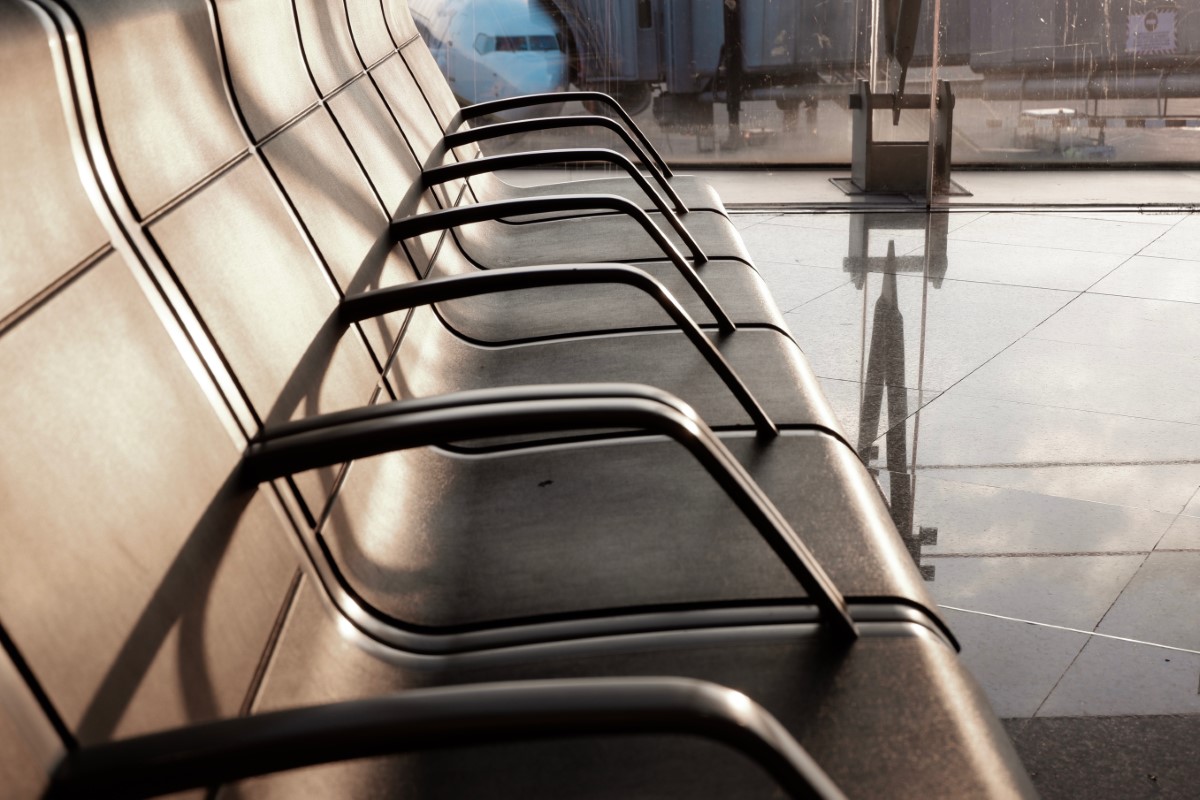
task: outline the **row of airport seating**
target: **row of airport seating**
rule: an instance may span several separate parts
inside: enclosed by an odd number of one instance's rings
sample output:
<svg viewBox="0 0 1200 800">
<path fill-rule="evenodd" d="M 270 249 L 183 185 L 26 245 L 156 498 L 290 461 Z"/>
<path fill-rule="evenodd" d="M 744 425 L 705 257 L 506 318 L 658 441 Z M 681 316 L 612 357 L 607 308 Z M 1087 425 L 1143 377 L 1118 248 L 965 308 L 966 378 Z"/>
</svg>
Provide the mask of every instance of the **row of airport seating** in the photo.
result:
<svg viewBox="0 0 1200 800">
<path fill-rule="evenodd" d="M 846 440 L 717 196 L 703 183 L 673 175 L 618 110 L 565 122 L 504 117 L 537 114 L 537 99 L 459 110 L 401 0 L 0 0 L 0 169 L 0 366 L 4 445 L 0 450 L 0 794 L 6 796 L 437 797 L 958 797 L 1031 795 L 1030 784 L 898 537 L 877 488 Z M 567 123 L 606 147 L 484 157 L 480 141 Z M 571 184 L 516 188 L 494 174 L 514 166 L 604 162 L 616 173 Z"/>
</svg>

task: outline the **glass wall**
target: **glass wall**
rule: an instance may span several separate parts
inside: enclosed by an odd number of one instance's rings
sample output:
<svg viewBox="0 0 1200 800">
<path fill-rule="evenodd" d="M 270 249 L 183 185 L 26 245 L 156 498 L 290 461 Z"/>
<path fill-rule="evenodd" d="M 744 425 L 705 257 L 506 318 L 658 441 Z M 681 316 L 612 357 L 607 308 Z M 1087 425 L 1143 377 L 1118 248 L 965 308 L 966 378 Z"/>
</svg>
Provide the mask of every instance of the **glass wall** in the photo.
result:
<svg viewBox="0 0 1200 800">
<path fill-rule="evenodd" d="M 845 164 L 851 161 L 853 111 L 850 100 L 860 80 L 881 96 L 897 92 L 903 60 L 908 62 L 904 93 L 928 94 L 935 79 L 949 80 L 955 98 L 952 153 L 955 164 L 1018 166 L 1041 164 L 1168 164 L 1200 160 L 1200 8 L 1187 4 L 1141 0 L 883 0 L 415 0 L 410 4 L 429 46 L 463 102 L 565 87 L 602 90 L 620 99 L 673 162 L 692 165 Z M 907 110 L 897 120 L 887 109 L 875 113 L 874 137 L 880 141 L 926 141 L 931 124 L 927 110 Z M 577 133 L 539 134 L 535 146 L 567 145 Z M 569 102 L 557 113 L 590 113 L 598 108 Z"/>
</svg>

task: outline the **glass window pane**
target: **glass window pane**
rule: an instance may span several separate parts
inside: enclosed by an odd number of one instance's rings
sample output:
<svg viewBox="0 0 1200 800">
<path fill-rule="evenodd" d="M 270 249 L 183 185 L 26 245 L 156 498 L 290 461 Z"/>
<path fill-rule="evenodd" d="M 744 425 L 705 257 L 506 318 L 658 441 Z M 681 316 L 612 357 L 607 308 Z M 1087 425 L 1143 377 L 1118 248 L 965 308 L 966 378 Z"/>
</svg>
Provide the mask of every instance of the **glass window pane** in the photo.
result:
<svg viewBox="0 0 1200 800">
<path fill-rule="evenodd" d="M 413 0 L 411 7 L 430 46 L 464 103 L 561 87 L 605 91 L 619 100 L 673 162 L 691 165 L 847 165 L 852 160 L 852 96 L 860 79 L 878 94 L 893 94 L 899 86 L 904 0 Z M 1178 3 L 1142 0 L 1119 4 L 1098 0 L 925 0 L 917 5 L 916 30 L 904 86 L 906 95 L 929 95 L 937 78 L 950 82 L 954 98 L 952 151 L 955 166 L 1029 167 L 1196 162 L 1200 132 L 1200 16 Z M 888 109 L 876 115 L 875 136 L 882 142 L 927 141 L 930 115 L 918 107 L 904 112 L 897 123 Z M 566 128 L 487 148 L 557 147 L 594 140 L 594 131 Z M 564 103 L 561 114 L 604 113 L 594 104 Z"/>
</svg>

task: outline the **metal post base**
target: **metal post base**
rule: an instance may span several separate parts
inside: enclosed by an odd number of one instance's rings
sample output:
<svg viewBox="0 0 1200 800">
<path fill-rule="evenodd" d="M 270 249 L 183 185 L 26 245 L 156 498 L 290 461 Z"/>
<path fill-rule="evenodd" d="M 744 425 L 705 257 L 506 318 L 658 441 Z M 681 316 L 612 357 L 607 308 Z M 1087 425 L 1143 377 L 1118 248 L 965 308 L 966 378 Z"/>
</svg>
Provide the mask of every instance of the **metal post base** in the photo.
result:
<svg viewBox="0 0 1200 800">
<path fill-rule="evenodd" d="M 949 82 L 937 81 L 932 129 L 934 162 L 930 165 L 930 145 L 927 141 L 879 142 L 874 141 L 874 112 L 878 110 L 913 109 L 928 109 L 931 103 L 930 94 L 911 94 L 900 96 L 871 92 L 866 81 L 857 82 L 857 93 L 849 97 L 853 118 L 851 185 L 861 193 L 925 194 L 932 174 L 933 195 L 970 194 L 950 180 L 951 150 L 954 99 Z"/>
</svg>

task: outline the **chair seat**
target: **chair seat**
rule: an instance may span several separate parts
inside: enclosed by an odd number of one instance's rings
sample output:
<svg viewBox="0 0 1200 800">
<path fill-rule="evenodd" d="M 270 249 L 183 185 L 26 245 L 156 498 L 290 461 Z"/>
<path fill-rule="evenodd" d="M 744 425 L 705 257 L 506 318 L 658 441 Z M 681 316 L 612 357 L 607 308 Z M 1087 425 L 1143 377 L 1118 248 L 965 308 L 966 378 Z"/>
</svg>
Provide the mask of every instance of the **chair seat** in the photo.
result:
<svg viewBox="0 0 1200 800">
<path fill-rule="evenodd" d="M 773 713 L 850 798 L 1029 797 L 1036 796 L 980 690 L 942 639 L 923 626 L 909 623 L 862 624 L 860 639 L 844 650 L 828 642 L 813 625 L 761 625 L 610 637 L 441 658 L 418 658 L 377 646 L 369 653 L 346 638 L 310 586 L 304 586 L 269 669 L 256 712 L 363 697 L 415 688 L 486 681 L 561 677 L 677 675 L 713 681 L 745 693 Z M 683 737 L 641 736 L 533 742 L 447 750 L 296 771 L 247 782 L 239 787 L 239 797 L 340 796 L 500 797 L 780 797 L 779 789 L 751 763 L 718 746 Z"/>
<path fill-rule="evenodd" d="M 428 306 L 415 310 L 389 375 L 403 397 L 425 397 L 476 388 L 596 381 L 653 384 L 690 403 L 712 428 L 751 427 L 752 418 L 697 349 L 679 330 L 663 329 L 628 335 L 555 339 L 512 346 L 487 346 L 468 341 L 446 326 Z M 791 338 L 770 328 L 744 328 L 723 337 L 709 332 L 710 339 L 777 425 L 816 425 L 841 434 L 841 428 L 802 352 Z M 519 332 L 527 321 L 553 313 L 554 304 L 522 304 L 524 291 L 455 302 L 465 308 L 478 299 L 505 312 L 504 322 Z M 589 296 L 593 287 L 581 287 L 578 291 Z"/>
<path fill-rule="evenodd" d="M 481 450 L 495 441 L 466 443 L 453 450 L 431 448 L 408 450 L 356 462 L 331 509 L 322 536 L 348 588 L 382 615 L 425 630 L 496 624 L 503 620 L 607 612 L 611 609 L 806 598 L 796 579 L 704 469 L 677 443 L 656 437 L 638 436 L 579 443 Z M 826 434 L 791 430 L 764 444 L 745 432 L 722 434 L 725 444 L 771 498 L 846 598 L 893 598 L 917 608 L 935 608 L 870 476 L 848 446 Z"/>
</svg>

